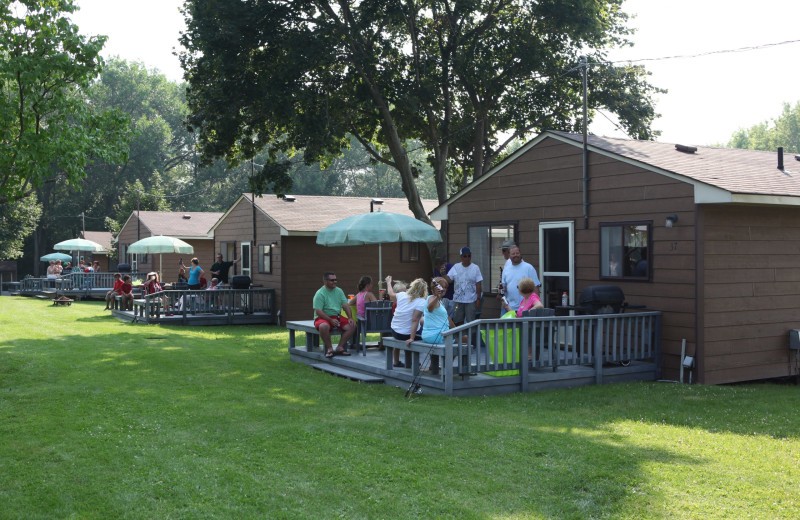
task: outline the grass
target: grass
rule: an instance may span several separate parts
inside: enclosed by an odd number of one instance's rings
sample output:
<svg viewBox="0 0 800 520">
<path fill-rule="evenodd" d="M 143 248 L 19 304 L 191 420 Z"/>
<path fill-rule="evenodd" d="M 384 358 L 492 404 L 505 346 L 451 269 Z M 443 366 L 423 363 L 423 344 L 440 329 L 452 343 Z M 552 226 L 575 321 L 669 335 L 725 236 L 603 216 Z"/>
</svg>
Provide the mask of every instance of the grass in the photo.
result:
<svg viewBox="0 0 800 520">
<path fill-rule="evenodd" d="M 84 302 L 58 308 L 38 300 L 2 296 L 0 310 L 0 518 L 161 518 L 266 518 L 653 519 L 800 518 L 800 416 L 797 412 L 798 387 L 773 385 L 709 387 L 656 383 L 624 384 L 482 398 L 450 398 L 426 395 L 404 400 L 403 390 L 383 385 L 363 385 L 325 374 L 288 360 L 288 333 L 277 327 L 168 327 L 126 324 L 109 317 L 100 304 Z"/>
</svg>

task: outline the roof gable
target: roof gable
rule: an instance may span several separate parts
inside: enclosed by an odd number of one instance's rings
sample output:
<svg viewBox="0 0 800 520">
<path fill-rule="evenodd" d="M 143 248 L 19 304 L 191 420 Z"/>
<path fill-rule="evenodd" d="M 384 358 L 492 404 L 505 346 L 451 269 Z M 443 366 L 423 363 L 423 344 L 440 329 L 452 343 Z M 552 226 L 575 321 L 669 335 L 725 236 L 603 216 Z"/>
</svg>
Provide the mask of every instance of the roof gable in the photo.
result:
<svg viewBox="0 0 800 520">
<path fill-rule="evenodd" d="M 142 211 L 138 215 L 141 223 L 149 229 L 152 235 L 162 235 L 183 238 L 204 239 L 209 238 L 209 231 L 224 213 L 220 212 L 176 212 Z"/>
<path fill-rule="evenodd" d="M 345 218 L 355 215 L 369 212 L 372 198 L 368 197 L 346 197 L 303 195 L 289 196 L 285 199 L 271 195 L 255 197 L 255 205 L 265 216 L 275 222 L 281 229 L 282 234 L 289 235 L 293 234 L 300 235 L 304 234 L 313 235 L 328 226 Z M 413 216 L 406 198 L 382 198 L 383 204 L 374 206 L 375 211 L 383 211 Z M 423 199 L 422 203 L 426 213 L 437 205 L 437 201 L 432 199 Z M 238 204 L 242 199 L 251 200 L 252 194 L 244 194 L 234 205 Z"/>
<path fill-rule="evenodd" d="M 779 170 L 776 152 L 696 146 L 695 153 L 679 151 L 676 144 L 602 137 L 590 135 L 587 140 L 587 146 L 590 152 L 597 153 L 694 185 L 696 203 L 742 202 L 760 204 L 800 205 L 800 163 L 785 158 L 785 170 Z M 439 220 L 446 219 L 448 206 L 485 181 L 545 139 L 554 139 L 582 149 L 582 135 L 564 132 L 546 131 L 524 145 L 491 170 L 459 192 L 431 212 L 431 218 Z"/>
</svg>

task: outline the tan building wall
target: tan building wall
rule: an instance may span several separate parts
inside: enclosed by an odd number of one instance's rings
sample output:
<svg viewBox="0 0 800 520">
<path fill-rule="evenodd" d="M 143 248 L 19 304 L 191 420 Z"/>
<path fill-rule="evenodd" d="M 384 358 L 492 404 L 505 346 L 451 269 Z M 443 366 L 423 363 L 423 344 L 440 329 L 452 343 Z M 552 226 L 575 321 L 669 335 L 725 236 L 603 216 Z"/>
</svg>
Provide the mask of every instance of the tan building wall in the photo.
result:
<svg viewBox="0 0 800 520">
<path fill-rule="evenodd" d="M 703 304 L 701 315 L 702 351 L 700 371 L 704 374 L 703 383 L 712 384 L 786 376 L 797 372 L 796 360 L 789 353 L 788 330 L 800 327 L 800 212 L 795 208 L 740 206 L 704 206 L 699 209 L 701 217 L 703 278 L 700 284 Z"/>
<path fill-rule="evenodd" d="M 539 262 L 539 225 L 544 222 L 573 221 L 575 228 L 575 275 L 576 299 L 584 287 L 602 283 L 620 285 L 629 303 L 646 305 L 648 309 L 664 311 L 663 329 L 664 377 L 676 377 L 679 366 L 681 340 L 685 338 L 691 352 L 695 345 L 695 256 L 693 186 L 596 153 L 589 153 L 590 190 L 588 227 L 584 227 L 582 186 L 582 153 L 580 149 L 551 139 L 545 139 L 449 206 L 449 237 L 448 252 L 451 260 L 457 260 L 459 248 L 467 244 L 468 224 L 513 221 L 518 223 L 519 243 L 523 257 L 541 273 Z M 636 220 L 652 221 L 653 246 L 652 257 L 653 282 L 600 281 L 599 223 Z M 484 317 L 499 316 L 499 306 L 495 299 L 494 288 L 485 283 L 485 302 Z M 670 229 L 664 227 L 667 214 L 678 214 L 678 225 Z"/>
</svg>

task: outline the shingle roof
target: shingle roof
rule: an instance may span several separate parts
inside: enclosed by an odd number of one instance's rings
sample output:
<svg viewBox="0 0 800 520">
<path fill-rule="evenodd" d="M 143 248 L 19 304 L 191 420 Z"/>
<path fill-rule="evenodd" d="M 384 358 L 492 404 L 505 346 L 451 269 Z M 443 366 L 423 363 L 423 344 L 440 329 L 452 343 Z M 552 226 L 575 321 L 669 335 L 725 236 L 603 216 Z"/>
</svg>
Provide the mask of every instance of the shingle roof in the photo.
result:
<svg viewBox="0 0 800 520">
<path fill-rule="evenodd" d="M 103 246 L 106 253 L 110 250 L 112 246 L 112 242 L 113 238 L 112 233 L 105 231 L 83 231 L 83 238 L 89 240 L 93 241 Z"/>
<path fill-rule="evenodd" d="M 695 153 L 687 153 L 676 150 L 676 144 L 647 141 L 630 140 L 595 136 L 588 136 L 588 146 L 653 166 L 660 169 L 734 193 L 746 194 L 769 195 L 800 196 L 800 164 L 792 153 L 784 154 L 784 172 L 778 169 L 777 151 L 762 151 L 696 146 Z M 582 143 L 582 135 L 554 131 L 549 133 Z"/>
<path fill-rule="evenodd" d="M 199 239 L 208 238 L 208 232 L 224 213 L 220 212 L 175 212 L 141 211 L 139 217 L 143 225 L 147 227 L 153 235 L 166 235 L 181 238 L 194 238 Z"/>
<path fill-rule="evenodd" d="M 370 197 L 343 197 L 327 196 L 295 195 L 293 202 L 278 198 L 272 194 L 255 198 L 255 205 L 288 232 L 303 233 L 301 232 L 315 233 L 332 224 L 347 217 L 370 211 Z M 375 211 L 379 210 L 413 216 L 408 206 L 408 201 L 404 198 L 381 198 L 385 202 L 379 206 L 375 205 Z M 436 200 L 428 199 L 422 199 L 426 213 L 433 209 L 438 204 Z M 243 194 L 250 201 L 251 194 Z"/>
</svg>

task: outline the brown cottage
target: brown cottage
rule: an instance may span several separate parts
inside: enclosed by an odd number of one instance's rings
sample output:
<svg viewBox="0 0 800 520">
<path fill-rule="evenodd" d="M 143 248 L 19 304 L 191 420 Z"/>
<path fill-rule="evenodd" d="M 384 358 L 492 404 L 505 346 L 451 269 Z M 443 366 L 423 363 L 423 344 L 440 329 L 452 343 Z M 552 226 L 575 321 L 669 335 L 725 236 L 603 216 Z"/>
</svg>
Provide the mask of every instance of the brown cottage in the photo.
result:
<svg viewBox="0 0 800 520">
<path fill-rule="evenodd" d="M 120 263 L 130 263 L 134 271 L 143 272 L 159 269 L 159 255 L 127 254 L 127 246 L 147 237 L 160 235 L 176 237 L 194 246 L 194 255 L 166 254 L 161 255 L 161 263 L 163 267 L 162 282 L 177 282 L 178 264 L 182 258 L 184 264 L 189 266 L 192 257 L 197 257 L 202 268 L 207 272 L 214 261 L 214 244 L 213 235 L 208 234 L 211 228 L 224 213 L 218 212 L 174 212 L 143 211 L 132 213 L 118 234 L 117 239 Z"/>
<path fill-rule="evenodd" d="M 453 259 L 461 246 L 469 245 L 485 279 L 486 307 L 482 317 L 495 317 L 500 313 L 494 297 L 502 264 L 500 244 L 510 238 L 518 242 L 524 258 L 535 266 L 543 283 L 542 294 L 546 306 L 558 306 L 565 291 L 573 304 L 585 286 L 609 284 L 621 286 L 627 301 L 663 311 L 663 376 L 677 379 L 682 339 L 687 341 L 687 353 L 696 357 L 695 377 L 699 383 L 716 384 L 798 374 L 797 352 L 789 350 L 789 329 L 800 328 L 800 163 L 791 155 L 784 166 L 774 152 L 697 147 L 589 136 L 587 151 L 587 176 L 583 172 L 583 148 L 581 135 L 546 131 L 431 213 L 432 220 L 448 220 L 448 251 Z"/>
<path fill-rule="evenodd" d="M 231 269 L 230 275 L 245 274 L 250 276 L 254 284 L 275 289 L 282 321 L 311 319 L 313 315 L 312 302 L 314 294 L 322 285 L 323 272 L 336 271 L 340 286 L 346 294 L 355 293 L 360 276 L 370 275 L 377 293 L 378 261 L 378 246 L 326 247 L 315 244 L 317 233 L 325 227 L 345 218 L 370 211 L 370 198 L 298 195 L 280 198 L 270 195 L 255 198 L 250 194 L 243 194 L 212 228 L 216 251 L 221 251 L 226 261 L 244 258 Z M 391 275 L 396 279 L 409 280 L 430 275 L 432 264 L 425 244 L 383 244 L 383 275 Z M 384 198 L 381 206 L 374 206 L 376 210 L 412 215 L 406 199 Z M 427 211 L 431 210 L 437 203 L 432 200 L 422 200 Z"/>
</svg>

